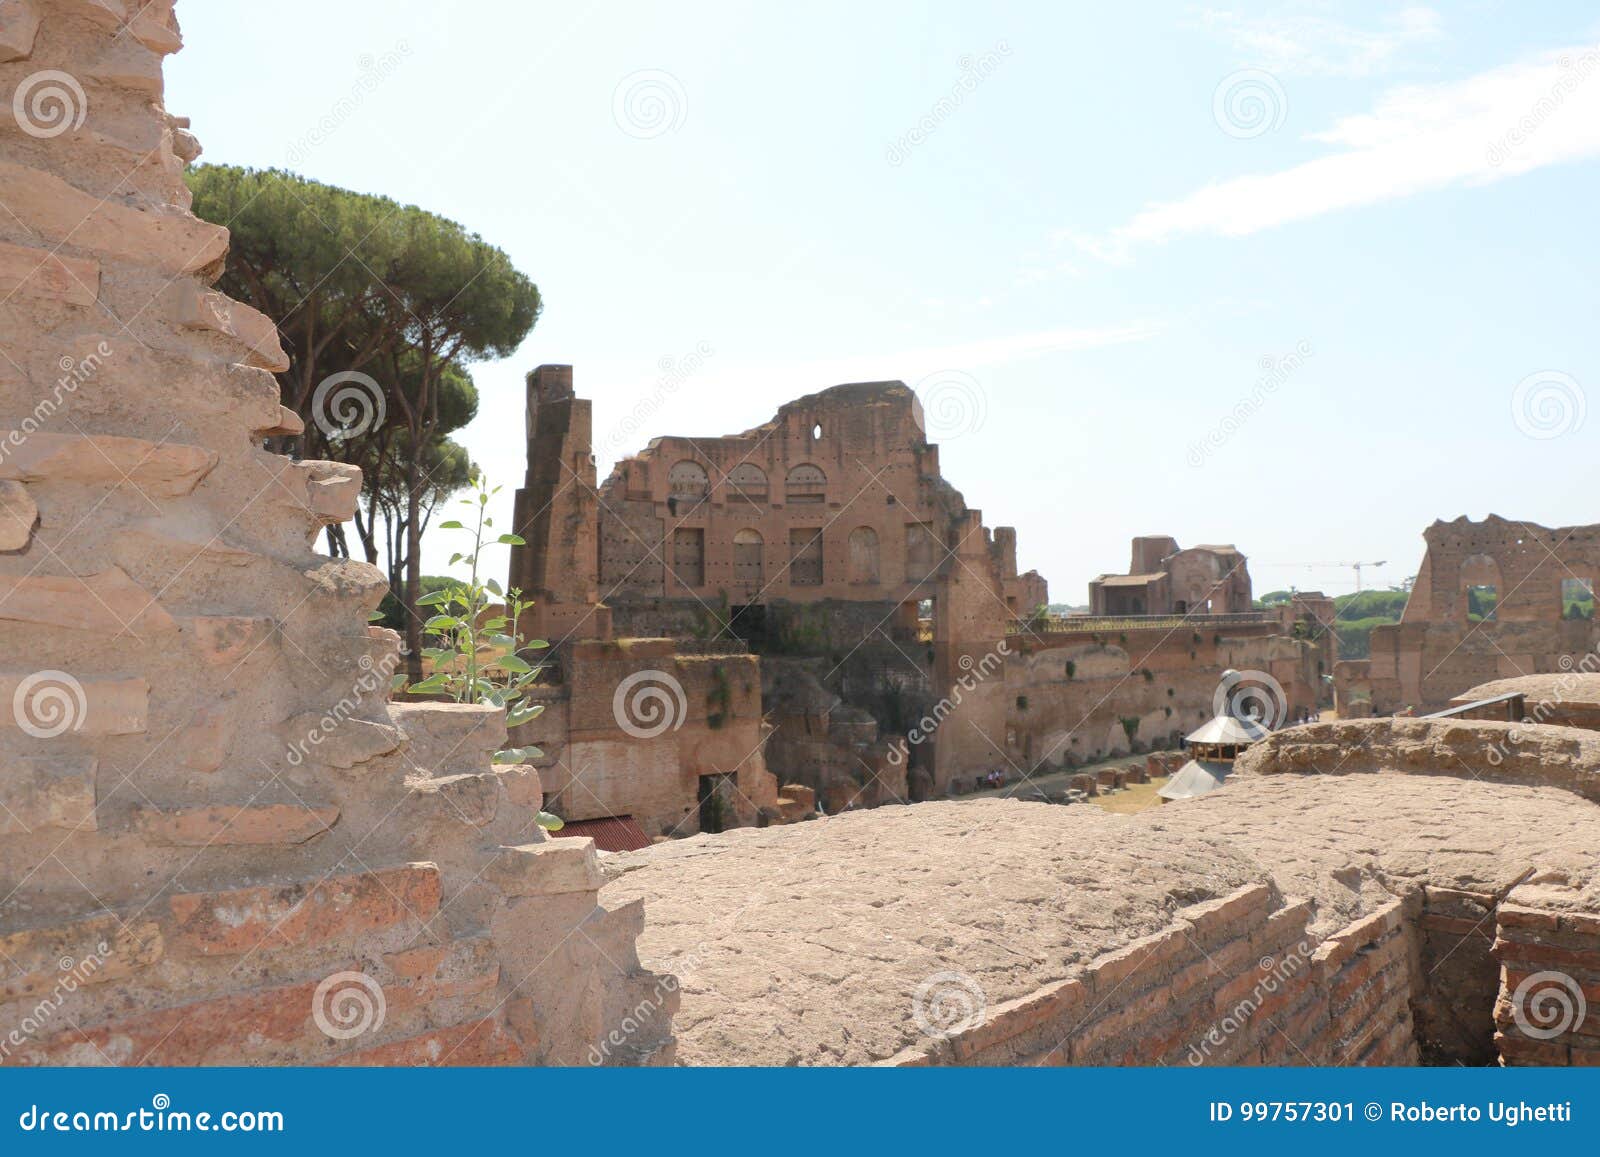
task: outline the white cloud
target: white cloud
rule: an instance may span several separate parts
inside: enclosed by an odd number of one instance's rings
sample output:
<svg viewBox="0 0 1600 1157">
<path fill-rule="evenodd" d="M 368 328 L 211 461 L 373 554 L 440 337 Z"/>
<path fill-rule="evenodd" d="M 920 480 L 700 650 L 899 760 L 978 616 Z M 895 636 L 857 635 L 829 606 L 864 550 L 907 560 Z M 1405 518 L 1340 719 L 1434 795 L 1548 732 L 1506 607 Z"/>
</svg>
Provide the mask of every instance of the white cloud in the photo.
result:
<svg viewBox="0 0 1600 1157">
<path fill-rule="evenodd" d="M 1287 223 L 1452 186 L 1484 184 L 1551 165 L 1600 155 L 1600 50 L 1590 44 L 1497 68 L 1453 83 L 1392 89 L 1366 114 L 1347 117 L 1308 138 L 1337 148 L 1327 155 L 1278 172 L 1244 176 L 1214 183 L 1173 202 L 1153 204 L 1105 236 L 1062 235 L 1081 249 L 1109 261 L 1125 261 L 1131 248 L 1193 234 L 1243 236 Z"/>
<path fill-rule="evenodd" d="M 1442 40 L 1442 24 L 1438 13 L 1425 7 L 1409 7 L 1386 17 L 1378 29 L 1361 29 L 1338 21 L 1307 13 L 1280 14 L 1266 17 L 1248 17 L 1229 11 L 1205 10 L 1199 20 L 1203 28 L 1225 39 L 1239 56 L 1240 62 L 1283 75 L 1370 76 L 1396 66 L 1405 50 Z"/>
</svg>

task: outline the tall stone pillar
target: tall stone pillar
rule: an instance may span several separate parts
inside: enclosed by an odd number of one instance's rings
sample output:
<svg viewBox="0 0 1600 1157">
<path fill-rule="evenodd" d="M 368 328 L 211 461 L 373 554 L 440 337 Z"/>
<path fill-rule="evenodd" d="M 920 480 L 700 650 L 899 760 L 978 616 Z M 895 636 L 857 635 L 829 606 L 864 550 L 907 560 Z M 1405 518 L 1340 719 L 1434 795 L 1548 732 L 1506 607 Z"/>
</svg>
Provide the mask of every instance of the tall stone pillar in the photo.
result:
<svg viewBox="0 0 1600 1157">
<path fill-rule="evenodd" d="M 262 450 L 263 436 L 299 430 L 272 376 L 287 364 L 272 320 L 212 290 L 228 249 L 228 230 L 193 217 L 182 172 L 200 146 L 162 106 L 162 59 L 183 45 L 171 0 L 0 0 L 0 394 L 0 1022 L 26 1029 L 0 1041 L 0 1063 L 498 1063 L 580 1059 L 657 980 L 636 965 L 637 910 L 606 910 L 588 840 L 549 841 L 533 821 L 541 798 L 535 772 L 489 764 L 505 733 L 500 713 L 475 707 L 388 704 L 399 639 L 366 623 L 385 586 L 375 568 L 314 553 L 320 529 L 352 514 L 362 481 L 353 466 L 289 460 Z M 651 1028 L 606 1052 L 607 1063 L 670 1055 L 670 1010 Z"/>
</svg>

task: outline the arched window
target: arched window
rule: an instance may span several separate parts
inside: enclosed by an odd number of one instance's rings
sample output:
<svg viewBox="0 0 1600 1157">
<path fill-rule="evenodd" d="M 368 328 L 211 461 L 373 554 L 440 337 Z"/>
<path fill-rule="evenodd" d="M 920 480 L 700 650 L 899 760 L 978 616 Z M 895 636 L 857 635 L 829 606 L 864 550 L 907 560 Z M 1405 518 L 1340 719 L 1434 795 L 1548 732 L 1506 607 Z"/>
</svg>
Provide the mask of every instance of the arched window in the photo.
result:
<svg viewBox="0 0 1600 1157">
<path fill-rule="evenodd" d="M 733 536 L 733 570 L 735 583 L 748 587 L 759 589 L 764 582 L 764 540 L 759 532 L 751 528 L 740 528 Z"/>
<path fill-rule="evenodd" d="M 879 581 L 879 537 L 871 527 L 858 527 L 851 532 L 848 539 L 849 579 L 850 584 L 876 585 Z"/>
<path fill-rule="evenodd" d="M 709 480 L 706 470 L 699 464 L 691 460 L 679 461 L 671 467 L 668 477 L 668 486 L 669 498 L 674 499 L 681 503 L 691 503 L 701 501 L 706 495 L 709 488 Z"/>
<path fill-rule="evenodd" d="M 823 471 L 815 465 L 803 464 L 792 468 L 787 475 L 785 498 L 787 504 L 820 504 L 826 500 L 826 477 Z"/>
<path fill-rule="evenodd" d="M 759 466 L 748 462 L 743 462 L 733 468 L 727 475 L 728 497 L 735 499 L 741 499 L 754 503 L 767 503 L 769 496 L 769 484 L 767 475 Z"/>
</svg>

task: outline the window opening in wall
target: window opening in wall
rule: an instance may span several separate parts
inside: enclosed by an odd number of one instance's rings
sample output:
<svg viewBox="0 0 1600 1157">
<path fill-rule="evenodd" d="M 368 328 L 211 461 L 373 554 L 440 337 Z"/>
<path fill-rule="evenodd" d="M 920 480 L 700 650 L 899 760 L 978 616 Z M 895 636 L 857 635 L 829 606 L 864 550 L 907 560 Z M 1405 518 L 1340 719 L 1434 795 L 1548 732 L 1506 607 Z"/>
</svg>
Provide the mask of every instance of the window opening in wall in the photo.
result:
<svg viewBox="0 0 1600 1157">
<path fill-rule="evenodd" d="M 1496 621 L 1498 591 L 1496 586 L 1487 584 L 1467 586 L 1468 620 L 1472 622 Z"/>
<path fill-rule="evenodd" d="M 1578 578 L 1563 578 L 1561 584 L 1562 618 L 1572 620 L 1592 620 L 1594 616 L 1594 594 L 1591 580 Z"/>
</svg>

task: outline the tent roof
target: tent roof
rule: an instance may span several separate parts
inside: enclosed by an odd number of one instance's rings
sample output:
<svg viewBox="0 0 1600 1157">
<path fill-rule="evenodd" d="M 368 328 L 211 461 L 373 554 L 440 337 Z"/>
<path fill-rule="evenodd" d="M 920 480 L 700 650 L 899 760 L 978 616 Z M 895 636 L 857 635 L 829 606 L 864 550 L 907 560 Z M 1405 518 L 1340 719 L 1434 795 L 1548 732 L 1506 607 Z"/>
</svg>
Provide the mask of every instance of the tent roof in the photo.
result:
<svg viewBox="0 0 1600 1157">
<path fill-rule="evenodd" d="M 1219 788 L 1232 770 L 1232 764 L 1226 762 L 1190 760 L 1181 767 L 1157 793 L 1164 800 L 1179 800 L 1197 798 Z"/>
<path fill-rule="evenodd" d="M 1219 715 L 1206 723 L 1186 737 L 1185 742 L 1190 743 L 1237 745 L 1249 745 L 1271 734 L 1271 729 L 1256 720 L 1228 715 Z"/>
</svg>

